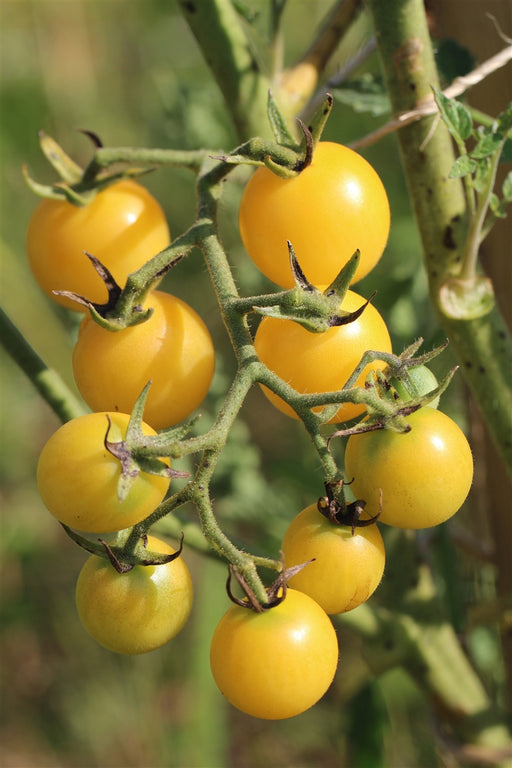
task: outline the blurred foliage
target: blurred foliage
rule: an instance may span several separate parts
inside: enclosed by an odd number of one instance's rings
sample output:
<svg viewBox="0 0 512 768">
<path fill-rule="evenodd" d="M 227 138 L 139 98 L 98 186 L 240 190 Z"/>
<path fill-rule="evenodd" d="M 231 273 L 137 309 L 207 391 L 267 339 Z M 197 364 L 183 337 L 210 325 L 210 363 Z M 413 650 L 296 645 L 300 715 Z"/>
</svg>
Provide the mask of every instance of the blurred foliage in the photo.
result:
<svg viewBox="0 0 512 768">
<path fill-rule="evenodd" d="M 120 658 L 99 647 L 82 630 L 74 608 L 74 582 L 84 557 L 46 512 L 34 486 L 38 451 L 58 425 L 54 416 L 10 360 L 0 351 L 2 380 L 0 465 L 2 517 L 1 557 L 2 707 L 0 726 L 1 762 L 6 768 L 51 767 L 243 768 L 305 766 L 442 766 L 432 738 L 429 710 L 419 691 L 399 669 L 371 680 L 358 639 L 339 628 L 342 660 L 336 682 L 320 705 L 289 722 L 257 722 L 228 707 L 214 686 L 208 667 L 209 640 L 217 620 L 227 607 L 224 565 L 187 552 L 198 594 L 190 623 L 170 645 L 143 658 Z M 0 35 L 1 83 L 0 163 L 2 168 L 1 303 L 42 357 L 72 385 L 70 354 L 77 324 L 43 297 L 29 274 L 24 257 L 24 231 L 35 202 L 22 177 L 21 164 L 26 161 L 35 179 L 52 179 L 37 142 L 40 128 L 57 139 L 78 162 L 87 162 L 91 149 L 76 128 L 92 129 L 109 145 L 231 148 L 237 143 L 218 91 L 173 0 L 3 0 Z M 320 472 L 301 426 L 275 411 L 257 390 L 249 395 L 215 477 L 212 492 L 221 525 L 255 552 L 277 556 L 278 542 L 288 519 L 323 493 Z M 365 296 L 378 289 L 374 302 L 388 322 L 396 352 L 421 334 L 427 349 L 443 341 L 429 305 L 418 240 L 393 136 L 364 152 L 382 177 L 391 201 L 392 227 L 388 248 L 379 266 L 356 289 Z M 166 278 L 163 286 L 191 303 L 207 321 L 221 354 L 216 376 L 198 428 L 209 426 L 235 367 L 206 271 L 197 251 Z M 444 530 L 425 540 L 457 627 L 467 627 L 467 608 L 494 595 L 493 571 L 470 556 L 454 558 L 453 539 Z M 237 207 L 246 171 L 241 168 L 227 187 L 221 210 L 221 231 L 240 291 L 254 293 L 270 287 L 244 256 L 237 229 Z M 164 207 L 173 233 L 182 232 L 194 218 L 194 179 L 184 171 L 167 169 L 145 176 L 145 182 Z M 325 0 L 289 3 L 284 18 L 289 62 L 309 43 L 309 34 L 331 4 Z M 500 698 L 502 675 L 494 630 L 478 627 L 467 635 L 468 651 L 476 659 L 490 689 Z M 344 143 L 371 130 L 386 116 L 354 112 L 344 100 L 337 103 L 324 138 Z M 468 417 L 463 388 L 456 382 L 444 398 L 443 409 L 464 425 Z M 334 58 L 332 68 L 341 67 L 358 50 L 368 32 L 363 19 Z M 457 526 L 482 540 L 482 526 L 469 505 L 458 516 Z M 256 16 L 259 34 L 265 34 L 266 18 L 255 1 L 243 6 Z M 353 74 L 379 76 L 375 55 Z M 434 364 L 441 375 L 452 366 L 449 350 Z"/>
</svg>

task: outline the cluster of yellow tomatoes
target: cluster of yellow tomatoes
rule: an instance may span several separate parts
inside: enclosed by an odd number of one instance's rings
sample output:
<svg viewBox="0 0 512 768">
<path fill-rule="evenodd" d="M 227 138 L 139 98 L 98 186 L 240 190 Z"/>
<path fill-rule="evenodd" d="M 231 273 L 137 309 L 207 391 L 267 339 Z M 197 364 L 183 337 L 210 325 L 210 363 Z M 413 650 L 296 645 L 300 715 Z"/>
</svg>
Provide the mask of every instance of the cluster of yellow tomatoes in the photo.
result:
<svg viewBox="0 0 512 768">
<path fill-rule="evenodd" d="M 81 532 L 102 532 L 123 530 L 146 518 L 166 496 L 170 478 L 140 472 L 122 502 L 116 497 L 121 463 L 105 444 L 123 441 L 133 406 L 148 379 L 152 381 L 144 413 L 143 431 L 148 434 L 180 422 L 196 409 L 209 389 L 214 367 L 214 348 L 207 329 L 192 308 L 167 293 L 152 290 L 144 305 L 155 310 L 149 321 L 112 333 L 84 315 L 73 355 L 73 367 L 78 388 L 93 412 L 62 425 L 44 447 L 38 465 L 38 483 L 43 501 L 58 520 Z M 328 516 L 322 504 L 308 506 L 290 524 L 281 543 L 285 569 L 308 563 L 291 577 L 284 595 L 255 611 L 247 605 L 233 605 L 217 625 L 211 644 L 211 669 L 217 685 L 232 705 L 259 718 L 281 719 L 297 715 L 312 706 L 329 688 L 338 664 L 338 640 L 329 616 L 353 609 L 369 598 L 381 581 L 385 564 L 384 544 L 377 523 L 354 528 Z M 301 268 L 310 283 L 321 290 L 329 285 L 357 249 L 362 255 L 353 283 L 366 275 L 379 260 L 389 235 L 390 217 L 387 196 L 377 173 L 362 157 L 342 145 L 320 141 L 310 164 L 295 177 L 283 179 L 261 167 L 250 178 L 242 196 L 239 219 L 241 238 L 252 261 L 272 281 L 285 289 L 294 286 L 287 241 L 292 243 Z M 461 428 L 435 407 L 424 407 L 407 417 L 412 430 L 403 434 L 386 429 L 351 435 L 346 448 L 345 473 L 355 498 L 366 501 L 365 513 L 387 524 L 407 528 L 424 528 L 444 522 L 460 508 L 471 486 L 473 468 L 471 452 Z M 98 303 L 107 300 L 106 290 L 82 252 L 82 247 L 99 258 L 119 283 L 170 242 L 162 210 L 153 198 L 134 181 L 122 181 L 99 193 L 86 208 L 76 208 L 63 201 L 44 200 L 35 211 L 28 229 L 28 255 L 34 274 L 47 293 L 67 307 L 70 301 L 52 290 L 74 291 Z M 84 565 L 77 583 L 77 607 L 85 627 L 103 646 L 122 653 L 141 653 L 160 646 L 180 630 L 190 611 L 193 588 L 182 556 L 162 565 L 136 566 L 124 574 L 116 571 L 108 559 L 92 555 Z M 290 320 L 264 316 L 255 332 L 254 347 L 261 361 L 300 394 L 340 391 L 367 349 L 391 353 L 389 330 L 376 308 L 369 304 L 356 320 L 315 334 Z M 365 406 L 343 403 L 331 421 L 344 423 L 362 414 Z M 366 301 L 348 290 L 340 309 L 354 312 Z M 296 412 L 269 389 L 262 391 L 280 411 L 296 418 Z M 157 553 L 172 552 L 166 543 L 150 537 L 140 546 Z M 356 384 L 363 386 L 368 373 L 386 364 L 377 360 L 364 369 Z"/>
</svg>

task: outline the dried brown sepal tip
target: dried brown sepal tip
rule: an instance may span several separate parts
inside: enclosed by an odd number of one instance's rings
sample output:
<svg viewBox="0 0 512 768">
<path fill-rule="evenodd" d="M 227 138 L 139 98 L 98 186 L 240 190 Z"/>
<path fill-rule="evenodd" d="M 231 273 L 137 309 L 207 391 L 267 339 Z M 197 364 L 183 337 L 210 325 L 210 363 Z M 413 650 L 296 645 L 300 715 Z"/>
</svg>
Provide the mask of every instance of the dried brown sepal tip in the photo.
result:
<svg viewBox="0 0 512 768">
<path fill-rule="evenodd" d="M 99 541 L 104 548 L 110 562 L 117 572 L 121 574 L 125 573 L 133 569 L 136 565 L 143 566 L 162 565 L 171 562 L 181 556 L 183 549 L 184 535 L 182 531 L 177 551 L 169 554 L 165 554 L 148 552 L 146 557 L 142 557 L 135 555 L 124 556 L 122 549 L 112 547 L 105 541 L 99 538 Z M 144 550 L 147 546 L 147 535 L 142 536 Z"/>
<path fill-rule="evenodd" d="M 83 306 L 85 306 L 94 311 L 95 315 L 103 317 L 116 306 L 122 291 L 112 274 L 104 264 L 96 257 L 86 251 L 82 252 L 88 257 L 97 273 L 103 282 L 107 290 L 108 294 L 107 302 L 102 304 L 93 302 L 81 295 L 70 291 L 62 290 L 57 290 L 53 291 L 54 294 L 64 296 Z"/>
<path fill-rule="evenodd" d="M 317 508 L 320 513 L 334 524 L 342 525 L 350 527 L 354 536 L 356 527 L 366 527 L 375 523 L 378 519 L 382 511 L 382 492 L 380 491 L 379 509 L 376 515 L 362 520 L 361 516 L 364 511 L 366 505 L 366 501 L 359 499 L 347 504 L 343 499 L 338 499 L 335 493 L 336 489 L 341 487 L 346 483 L 342 480 L 336 483 L 325 483 L 326 496 L 320 498 L 317 503 Z"/>
<path fill-rule="evenodd" d="M 289 568 L 283 568 L 276 579 L 266 591 L 268 599 L 265 604 L 260 603 L 254 592 L 245 579 L 235 566 L 230 564 L 228 568 L 228 576 L 226 584 L 226 589 L 229 599 L 237 605 L 254 611 L 258 613 L 262 613 L 275 607 L 281 603 L 286 597 L 288 580 L 314 560 L 310 560 L 306 562 Z M 234 575 L 245 596 L 244 598 L 240 598 L 234 595 L 231 588 L 231 580 Z"/>
</svg>

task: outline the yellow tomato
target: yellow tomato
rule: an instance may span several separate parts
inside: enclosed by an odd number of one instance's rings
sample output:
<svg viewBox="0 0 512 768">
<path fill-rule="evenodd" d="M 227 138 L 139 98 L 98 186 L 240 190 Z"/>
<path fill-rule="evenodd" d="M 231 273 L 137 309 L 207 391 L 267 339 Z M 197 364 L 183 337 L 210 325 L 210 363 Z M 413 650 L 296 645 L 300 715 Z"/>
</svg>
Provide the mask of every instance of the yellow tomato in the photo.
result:
<svg viewBox="0 0 512 768">
<path fill-rule="evenodd" d="M 387 242 L 390 226 L 390 209 L 385 189 L 376 171 L 363 157 L 345 146 L 331 142 L 319 142 L 314 152 L 311 164 L 294 178 L 282 179 L 263 166 L 255 172 L 244 189 L 239 212 L 239 227 L 242 240 L 249 255 L 258 268 L 271 280 L 284 288 L 292 288 L 294 283 L 289 261 L 287 239 L 292 243 L 300 265 L 307 278 L 316 286 L 330 284 L 358 248 L 361 254 L 361 260 L 352 282 L 358 282 L 378 263 Z"/>
</svg>

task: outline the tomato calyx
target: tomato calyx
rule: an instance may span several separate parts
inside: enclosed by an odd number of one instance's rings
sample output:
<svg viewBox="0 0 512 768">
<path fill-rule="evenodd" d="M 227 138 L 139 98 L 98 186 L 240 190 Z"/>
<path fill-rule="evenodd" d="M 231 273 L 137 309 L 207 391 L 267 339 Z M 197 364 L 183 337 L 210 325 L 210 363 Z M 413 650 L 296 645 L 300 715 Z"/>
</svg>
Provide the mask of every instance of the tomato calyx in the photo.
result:
<svg viewBox="0 0 512 768">
<path fill-rule="evenodd" d="M 96 257 L 86 251 L 82 251 L 90 260 L 93 267 L 103 282 L 107 291 L 108 297 L 106 303 L 96 303 L 77 293 L 65 290 L 53 290 L 54 294 L 63 296 L 79 304 L 88 308 L 93 319 L 104 328 L 114 332 L 146 321 L 153 315 L 153 308 L 142 309 L 141 303 L 153 286 L 159 282 L 166 274 L 184 258 L 182 253 L 173 258 L 161 269 L 150 277 L 150 279 L 141 286 L 136 288 L 135 299 L 132 294 L 125 310 L 123 306 L 123 299 L 128 292 L 127 288 L 122 288 L 117 282 L 108 268 Z M 129 293 L 134 293 L 130 286 Z"/>
<path fill-rule="evenodd" d="M 260 297 L 266 303 L 259 305 L 255 296 L 251 309 L 261 315 L 296 322 L 312 333 L 322 333 L 334 327 L 350 323 L 358 319 L 375 296 L 376 291 L 354 311 L 339 310 L 360 260 L 360 252 L 356 251 L 331 284 L 324 289 L 314 286 L 308 279 L 301 267 L 292 243 L 287 241 L 291 269 L 295 284 L 294 288 L 269 296 Z M 270 303 L 269 298 L 276 303 Z"/>
<path fill-rule="evenodd" d="M 181 556 L 183 549 L 184 535 L 182 531 L 177 550 L 170 554 L 161 554 L 148 552 L 146 557 L 140 555 L 140 548 L 136 555 L 136 560 L 132 562 L 133 555 L 128 561 L 125 554 L 122 549 L 117 555 L 118 548 L 111 547 L 106 541 L 99 539 L 100 544 L 102 545 L 110 562 L 117 572 L 121 574 L 130 571 L 136 566 L 147 566 L 162 565 L 171 562 Z M 148 538 L 145 533 L 142 537 L 142 542 L 143 550 L 147 549 Z"/>
<path fill-rule="evenodd" d="M 118 484 L 117 492 L 120 503 L 127 497 L 131 487 L 141 471 L 150 474 L 172 478 L 181 478 L 188 477 L 189 473 L 173 469 L 158 458 L 151 456 L 144 456 L 144 448 L 148 442 L 149 438 L 136 428 L 136 424 L 129 426 L 124 440 L 116 441 L 109 441 L 108 437 L 112 424 L 110 416 L 106 414 L 108 425 L 104 440 L 104 445 L 107 451 L 121 462 L 121 474 Z"/>
<path fill-rule="evenodd" d="M 287 568 L 282 569 L 275 580 L 266 590 L 268 600 L 264 605 L 259 601 L 254 591 L 235 565 L 229 564 L 228 569 L 228 576 L 226 584 L 226 589 L 229 599 L 238 606 L 252 610 L 257 613 L 262 613 L 279 605 L 286 597 L 288 580 L 314 560 L 312 560 Z M 233 575 L 246 597 L 240 598 L 232 593 L 231 582 Z"/>
<path fill-rule="evenodd" d="M 98 192 L 123 179 L 133 179 L 150 172 L 153 168 L 144 168 L 128 167 L 119 171 L 104 171 L 102 166 L 93 159 L 85 170 L 73 160 L 55 140 L 41 130 L 38 134 L 40 147 L 46 158 L 59 176 L 59 180 L 52 184 L 42 184 L 31 177 L 26 164 L 22 165 L 22 173 L 29 188 L 37 195 L 43 198 L 66 201 L 78 207 L 84 207 L 90 203 Z M 103 144 L 96 132 L 86 129 L 77 129 L 91 141 L 95 150 L 103 148 Z"/>
<path fill-rule="evenodd" d="M 340 494 L 344 485 L 348 484 L 343 479 L 334 483 L 325 483 L 326 495 L 318 500 L 317 505 L 318 511 L 332 523 L 350 527 L 354 536 L 356 527 L 366 527 L 370 525 L 375 524 L 381 513 L 382 509 L 382 497 L 380 500 L 379 509 L 377 514 L 367 519 L 361 519 L 361 516 L 365 509 L 366 501 L 361 499 L 356 500 L 347 504 L 344 499 Z"/>
</svg>

